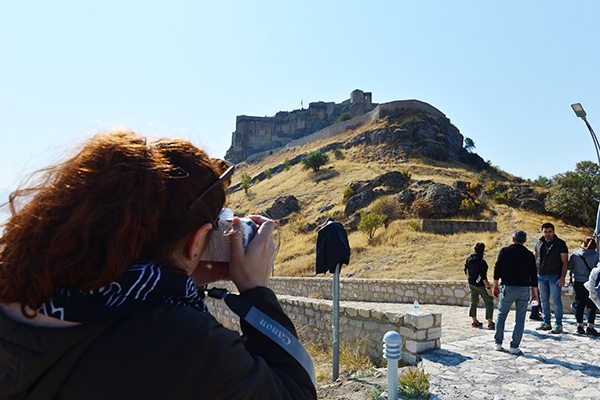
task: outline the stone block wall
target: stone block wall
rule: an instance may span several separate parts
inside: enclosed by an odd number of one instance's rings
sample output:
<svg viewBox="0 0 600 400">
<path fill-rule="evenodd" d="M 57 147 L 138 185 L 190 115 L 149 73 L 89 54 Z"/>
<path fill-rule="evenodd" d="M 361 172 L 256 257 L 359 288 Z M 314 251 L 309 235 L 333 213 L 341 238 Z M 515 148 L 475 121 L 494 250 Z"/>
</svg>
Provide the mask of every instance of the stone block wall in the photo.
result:
<svg viewBox="0 0 600 400">
<path fill-rule="evenodd" d="M 464 281 L 409 280 L 405 279 L 372 279 L 340 278 L 340 300 L 368 302 L 407 303 L 412 304 L 416 298 L 421 304 L 436 304 L 469 306 L 469 293 Z M 318 298 L 331 299 L 332 293 L 332 279 L 330 274 L 329 277 L 272 277 L 270 287 L 277 293 L 283 293 L 294 296 L 304 296 Z"/>
<path fill-rule="evenodd" d="M 414 309 L 413 303 L 416 298 L 420 304 L 429 304 L 469 306 L 469 292 L 464 281 L 373 279 L 340 278 L 340 344 L 353 347 L 362 346 L 373 362 L 380 366 L 382 362 L 382 340 L 385 333 L 391 330 L 398 332 L 403 340 L 403 361 L 410 364 L 416 364 L 419 359 L 419 354 L 427 350 L 441 347 L 442 325 L 442 314 L 422 312 Z M 285 312 L 294 322 L 302 342 L 315 342 L 324 346 L 331 346 L 332 318 L 332 276 L 326 277 L 271 277 L 270 288 L 276 293 Z M 229 310 L 224 301 L 207 298 L 206 302 L 213 315 L 225 326 L 231 329 L 239 330 L 239 318 Z M 563 308 L 565 313 L 572 313 L 570 306 L 574 299 L 563 290 Z M 231 282 L 218 282 L 213 286 L 226 288 L 232 292 L 237 291 Z M 483 300 L 479 304 L 483 308 Z"/>
<path fill-rule="evenodd" d="M 421 221 L 421 228 L 423 232 L 427 232 L 439 234 L 453 234 L 459 232 L 466 232 L 470 231 L 481 232 L 488 231 L 493 232 L 497 231 L 497 222 L 493 221 L 473 221 L 451 220 L 437 220 L 425 219 Z"/>
<path fill-rule="evenodd" d="M 377 366 L 383 364 L 383 336 L 387 331 L 397 331 L 403 339 L 402 361 L 414 365 L 419 361 L 419 353 L 434 348 L 440 348 L 442 315 L 438 313 L 418 312 L 411 305 L 403 304 L 361 303 L 340 301 L 339 323 L 340 347 L 345 346 L 351 349 L 361 348 Z M 285 312 L 294 321 L 301 343 L 312 342 L 329 349 L 332 344 L 332 300 L 316 299 L 278 294 L 278 298 Z M 225 326 L 231 329 L 239 330 L 239 318 L 230 311 L 223 300 L 207 299 L 206 303 L 214 316 Z"/>
<path fill-rule="evenodd" d="M 470 295 L 465 281 L 459 280 L 450 281 L 432 280 L 383 279 L 340 278 L 340 300 L 368 302 L 413 303 L 416 298 L 421 304 L 453 305 L 469 307 L 470 303 Z M 270 287 L 277 293 L 283 293 L 294 296 L 304 296 L 328 299 L 332 298 L 332 278 L 330 274 L 328 277 L 271 277 Z M 572 313 L 571 304 L 574 300 L 574 295 L 569 295 L 565 289 L 562 293 L 563 313 Z M 480 306 L 483 306 L 483 300 L 480 299 Z"/>
</svg>

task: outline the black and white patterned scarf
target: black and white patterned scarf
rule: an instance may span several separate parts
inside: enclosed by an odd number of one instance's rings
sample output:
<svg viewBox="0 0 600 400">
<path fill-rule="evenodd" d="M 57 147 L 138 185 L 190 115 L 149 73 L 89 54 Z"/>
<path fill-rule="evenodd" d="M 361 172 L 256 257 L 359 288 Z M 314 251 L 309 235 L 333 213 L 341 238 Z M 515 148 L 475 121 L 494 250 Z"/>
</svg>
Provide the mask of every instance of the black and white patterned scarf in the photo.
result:
<svg viewBox="0 0 600 400">
<path fill-rule="evenodd" d="M 87 323 L 98 322 L 134 315 L 160 305 L 171 305 L 189 307 L 196 309 L 201 312 L 208 312 L 203 300 L 204 293 L 197 290 L 194 280 L 183 273 L 179 274 L 151 263 L 145 264 L 136 264 L 128 268 L 115 282 L 96 290 L 85 292 L 63 288 L 57 289 L 53 298 L 42 304 L 38 311 L 41 314 L 67 321 Z"/>
</svg>

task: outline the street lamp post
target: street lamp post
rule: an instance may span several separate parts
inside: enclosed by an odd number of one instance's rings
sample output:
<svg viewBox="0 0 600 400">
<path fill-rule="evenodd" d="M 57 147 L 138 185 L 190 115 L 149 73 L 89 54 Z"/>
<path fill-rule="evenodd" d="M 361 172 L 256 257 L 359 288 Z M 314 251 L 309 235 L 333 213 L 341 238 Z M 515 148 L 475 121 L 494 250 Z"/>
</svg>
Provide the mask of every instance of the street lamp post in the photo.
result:
<svg viewBox="0 0 600 400">
<path fill-rule="evenodd" d="M 600 165 L 600 145 L 597 137 L 591 125 L 587 120 L 585 111 L 580 103 L 576 103 L 571 105 L 577 117 L 580 117 L 585 123 L 592 137 L 597 155 L 598 159 L 598 165 Z M 599 205 L 596 224 L 594 236 L 598 244 L 598 238 L 600 235 L 600 203 Z M 596 251 L 600 252 L 600 246 L 598 246 Z"/>
</svg>

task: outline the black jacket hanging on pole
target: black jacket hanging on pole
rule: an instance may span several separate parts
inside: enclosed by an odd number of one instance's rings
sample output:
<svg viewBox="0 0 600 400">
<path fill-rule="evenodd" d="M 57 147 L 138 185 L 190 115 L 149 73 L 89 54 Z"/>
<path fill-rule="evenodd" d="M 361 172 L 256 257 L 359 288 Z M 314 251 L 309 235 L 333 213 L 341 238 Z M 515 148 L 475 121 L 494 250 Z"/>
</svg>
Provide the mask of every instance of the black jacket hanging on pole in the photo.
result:
<svg viewBox="0 0 600 400">
<path fill-rule="evenodd" d="M 319 230 L 318 232 L 316 252 L 316 274 L 328 272 L 334 273 L 337 264 L 349 264 L 350 250 L 347 234 L 343 226 L 339 223 L 329 218 Z"/>
</svg>

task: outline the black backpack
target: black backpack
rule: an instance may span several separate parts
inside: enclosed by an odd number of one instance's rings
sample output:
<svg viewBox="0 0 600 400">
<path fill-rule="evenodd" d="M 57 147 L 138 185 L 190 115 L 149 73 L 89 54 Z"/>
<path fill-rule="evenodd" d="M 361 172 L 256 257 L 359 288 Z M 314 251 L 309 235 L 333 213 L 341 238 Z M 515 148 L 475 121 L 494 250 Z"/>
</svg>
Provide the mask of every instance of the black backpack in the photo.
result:
<svg viewBox="0 0 600 400">
<path fill-rule="evenodd" d="M 468 273 L 469 277 L 473 277 L 478 284 L 480 282 L 481 278 L 480 270 L 482 258 L 475 254 L 471 254 L 473 255 L 469 256 L 465 263 L 465 268 Z"/>
</svg>

